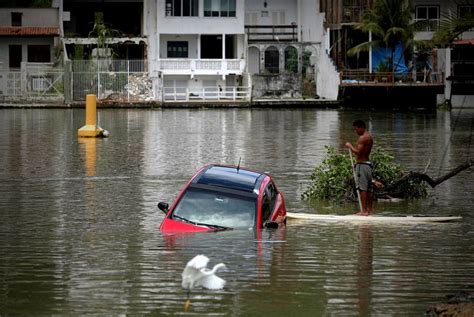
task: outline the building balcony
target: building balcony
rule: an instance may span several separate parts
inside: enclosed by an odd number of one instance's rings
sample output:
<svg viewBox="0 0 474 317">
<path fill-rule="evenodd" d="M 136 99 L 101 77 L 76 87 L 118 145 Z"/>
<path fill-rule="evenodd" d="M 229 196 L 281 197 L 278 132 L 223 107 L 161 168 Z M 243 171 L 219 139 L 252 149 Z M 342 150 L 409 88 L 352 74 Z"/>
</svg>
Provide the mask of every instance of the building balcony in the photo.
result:
<svg viewBox="0 0 474 317">
<path fill-rule="evenodd" d="M 248 43 L 267 42 L 298 42 L 297 27 L 295 23 L 290 25 L 245 25 Z"/>
<path fill-rule="evenodd" d="M 439 29 L 441 20 L 439 19 L 414 19 L 415 22 L 418 26 L 418 32 L 435 32 Z"/>
<path fill-rule="evenodd" d="M 165 75 L 189 75 L 193 77 L 196 75 L 219 75 L 223 76 L 230 75 L 241 75 L 245 69 L 245 61 L 241 59 L 196 59 L 174 58 L 170 58 L 168 59 L 162 59 L 158 60 L 159 70 Z"/>
</svg>

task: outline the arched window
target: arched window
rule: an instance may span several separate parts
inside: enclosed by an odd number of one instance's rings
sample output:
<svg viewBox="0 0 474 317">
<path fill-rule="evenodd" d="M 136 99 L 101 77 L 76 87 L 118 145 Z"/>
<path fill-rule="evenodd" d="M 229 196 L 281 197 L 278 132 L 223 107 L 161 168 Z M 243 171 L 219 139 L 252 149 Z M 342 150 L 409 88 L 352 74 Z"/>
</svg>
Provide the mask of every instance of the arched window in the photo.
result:
<svg viewBox="0 0 474 317">
<path fill-rule="evenodd" d="M 269 72 L 270 73 L 279 73 L 279 53 L 278 49 L 273 46 L 271 46 L 266 49 L 265 54 L 265 70 Z"/>
<path fill-rule="evenodd" d="M 298 52 L 296 48 L 292 46 L 288 46 L 285 50 L 285 69 L 287 72 L 294 73 L 298 73 Z"/>
<path fill-rule="evenodd" d="M 248 48 L 248 72 L 252 74 L 256 74 L 260 73 L 260 53 L 257 47 L 253 46 Z"/>
</svg>

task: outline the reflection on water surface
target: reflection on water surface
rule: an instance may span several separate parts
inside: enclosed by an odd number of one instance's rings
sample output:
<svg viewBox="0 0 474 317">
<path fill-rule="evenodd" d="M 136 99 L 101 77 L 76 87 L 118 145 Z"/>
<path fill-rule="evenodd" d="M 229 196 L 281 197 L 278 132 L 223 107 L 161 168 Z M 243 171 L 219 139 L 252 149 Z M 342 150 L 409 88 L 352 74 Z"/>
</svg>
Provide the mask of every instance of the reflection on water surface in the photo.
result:
<svg viewBox="0 0 474 317">
<path fill-rule="evenodd" d="M 442 174 L 461 163 L 472 154 L 469 143 L 474 112 L 440 112 L 436 114 L 400 113 L 359 113 L 347 111 L 299 110 L 100 110 L 99 124 L 111 132 L 109 139 L 78 139 L 75 134 L 85 121 L 82 110 L 0 110 L 0 268 L 3 276 L 0 285 L 0 315 L 59 314 L 182 314 L 186 294 L 181 288 L 180 275 L 186 262 L 197 254 L 207 254 L 213 264 L 224 262 L 228 269 L 219 275 L 228 281 L 222 291 L 196 290 L 191 293 L 191 314 L 301 316 L 422 315 L 429 304 L 443 301 L 446 295 L 474 288 L 474 262 L 472 201 L 473 173 L 470 169 L 430 191 L 428 200 L 397 203 L 377 203 L 377 212 L 383 214 L 411 214 L 462 215 L 465 219 L 460 223 L 431 225 L 363 225 L 290 221 L 286 229 L 255 231 L 243 230 L 198 234 L 162 235 L 157 229 L 164 215 L 155 207 L 158 201 L 171 202 L 197 169 L 208 163 L 237 164 L 241 157 L 243 166 L 270 172 L 284 194 L 289 212 L 353 213 L 358 206 L 309 205 L 299 199 L 308 184 L 311 171 L 324 157 L 326 144 L 343 151 L 346 140 L 354 141 L 351 125 L 355 118 L 365 118 L 377 141 L 392 153 L 408 169 L 422 170 L 430 159 L 432 175 Z"/>
</svg>

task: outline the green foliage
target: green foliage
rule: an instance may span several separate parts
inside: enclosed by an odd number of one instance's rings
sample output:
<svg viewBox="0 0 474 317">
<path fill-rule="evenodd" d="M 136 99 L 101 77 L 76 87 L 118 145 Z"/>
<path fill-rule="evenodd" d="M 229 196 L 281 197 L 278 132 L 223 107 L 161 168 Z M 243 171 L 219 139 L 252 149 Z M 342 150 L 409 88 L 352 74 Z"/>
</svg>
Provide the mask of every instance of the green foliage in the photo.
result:
<svg viewBox="0 0 474 317">
<path fill-rule="evenodd" d="M 302 195 L 302 199 L 307 200 L 315 199 L 318 200 L 343 200 L 351 196 L 353 191 L 352 188 L 354 183 L 352 177 L 351 163 L 348 155 L 338 154 L 333 147 L 326 146 L 327 155 L 320 165 L 316 166 L 310 178 L 313 183 Z"/>
<path fill-rule="evenodd" d="M 79 44 L 75 44 L 73 53 L 71 57 L 71 59 L 76 60 L 80 60 L 84 59 L 84 45 Z"/>
<path fill-rule="evenodd" d="M 298 54 L 297 50 L 293 47 L 289 47 L 285 52 L 285 66 L 286 70 L 290 73 L 296 74 L 298 71 Z"/>
<path fill-rule="evenodd" d="M 311 51 L 306 50 L 303 52 L 302 61 L 302 74 L 305 79 L 306 75 L 306 71 L 309 66 L 310 68 L 310 58 L 312 54 Z"/>
<path fill-rule="evenodd" d="M 411 10 L 407 2 L 398 0 L 376 0 L 373 9 L 365 11 L 360 22 L 354 27 L 366 33 L 372 32 L 374 40 L 361 43 L 351 48 L 347 53 L 352 56 L 363 51 L 369 51 L 370 47 L 383 47 L 391 50 L 391 58 L 387 57 L 387 64 L 390 65 L 390 72 L 394 67 L 394 55 L 396 47 L 399 43 L 403 43 L 406 51 L 411 52 L 414 46 L 420 47 L 425 45 L 423 41 L 415 40 L 415 24 L 412 20 Z"/>
<path fill-rule="evenodd" d="M 391 66 L 389 63 L 385 62 L 380 62 L 380 63 L 377 68 L 377 72 L 382 72 L 387 73 L 385 72 L 390 72 L 392 71 Z"/>
<path fill-rule="evenodd" d="M 454 40 L 458 39 L 461 34 L 474 28 L 474 14 L 468 12 L 458 16 L 458 11 L 449 11 L 443 15 L 438 30 L 434 34 L 432 39 L 434 44 L 442 47 L 451 44 Z M 473 5 L 473 1 L 466 1 L 465 5 Z"/>
<path fill-rule="evenodd" d="M 320 165 L 315 167 L 311 176 L 312 185 L 302 194 L 302 200 L 325 200 L 342 202 L 355 199 L 355 184 L 353 178 L 352 165 L 349 154 L 338 154 L 333 147 L 326 146 L 327 153 L 326 157 Z M 394 163 L 394 157 L 386 152 L 381 146 L 374 146 L 371 156 L 371 161 L 374 165 L 373 175 L 375 179 L 379 180 L 387 187 L 389 187 L 403 176 L 402 167 L 398 164 Z M 418 198 L 425 197 L 427 193 L 425 184 L 418 181 L 413 181 L 409 180 L 396 187 L 388 194 L 393 197 L 406 198 Z"/>
<path fill-rule="evenodd" d="M 107 40 L 114 37 L 117 37 L 121 35 L 118 30 L 113 29 L 104 22 L 104 17 L 102 12 L 95 12 L 95 20 L 94 25 L 92 30 L 89 34 L 89 37 L 95 37 L 97 40 L 97 48 L 102 49 L 107 49 L 109 45 Z"/>
</svg>

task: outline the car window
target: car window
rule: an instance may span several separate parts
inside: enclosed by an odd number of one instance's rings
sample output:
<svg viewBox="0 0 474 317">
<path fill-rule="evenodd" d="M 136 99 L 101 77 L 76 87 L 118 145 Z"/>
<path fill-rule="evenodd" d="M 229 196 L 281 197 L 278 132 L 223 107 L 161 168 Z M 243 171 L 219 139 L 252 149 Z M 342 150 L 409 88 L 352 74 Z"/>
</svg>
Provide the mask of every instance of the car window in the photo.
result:
<svg viewBox="0 0 474 317">
<path fill-rule="evenodd" d="M 189 187 L 181 198 L 174 210 L 173 214 L 193 222 L 210 224 L 234 228 L 253 228 L 255 223 L 257 195 L 246 193 L 240 194 L 236 191 L 222 191 L 211 186 L 200 186 L 203 188 L 197 187 Z"/>
<path fill-rule="evenodd" d="M 273 183 L 269 183 L 266 187 L 263 193 L 262 200 L 262 224 L 269 220 L 275 205 L 277 196 L 277 192 L 275 187 Z"/>
<path fill-rule="evenodd" d="M 269 193 L 270 205 L 270 210 L 273 211 L 276 202 L 277 196 L 277 191 L 275 185 L 272 183 L 270 183 L 267 188 Z"/>
</svg>

